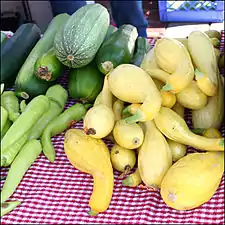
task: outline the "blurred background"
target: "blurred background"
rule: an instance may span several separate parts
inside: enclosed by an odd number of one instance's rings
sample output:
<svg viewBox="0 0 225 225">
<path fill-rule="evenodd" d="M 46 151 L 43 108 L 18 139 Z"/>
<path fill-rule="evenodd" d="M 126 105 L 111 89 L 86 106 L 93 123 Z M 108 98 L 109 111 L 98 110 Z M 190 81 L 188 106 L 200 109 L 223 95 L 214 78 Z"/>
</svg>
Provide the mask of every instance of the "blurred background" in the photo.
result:
<svg viewBox="0 0 225 225">
<path fill-rule="evenodd" d="M 153 37 L 153 38 L 164 35 L 174 37 L 185 37 L 194 29 L 206 30 L 213 29 L 220 30 L 224 29 L 224 1 L 152 1 L 144 0 L 142 3 L 144 14 L 148 22 L 147 35 L 149 38 Z M 14 32 L 18 28 L 20 24 L 28 22 L 35 22 L 41 29 L 43 33 L 53 17 L 52 7 L 49 1 L 27 1 L 23 0 L 11 1 L 3 1 L 1 3 L 1 20 L 0 24 L 1 30 Z M 109 1 L 87 1 L 88 5 L 95 2 L 104 5 L 108 10 L 111 15 L 111 11 Z M 111 24 L 115 24 L 113 20 L 111 16 Z"/>
</svg>

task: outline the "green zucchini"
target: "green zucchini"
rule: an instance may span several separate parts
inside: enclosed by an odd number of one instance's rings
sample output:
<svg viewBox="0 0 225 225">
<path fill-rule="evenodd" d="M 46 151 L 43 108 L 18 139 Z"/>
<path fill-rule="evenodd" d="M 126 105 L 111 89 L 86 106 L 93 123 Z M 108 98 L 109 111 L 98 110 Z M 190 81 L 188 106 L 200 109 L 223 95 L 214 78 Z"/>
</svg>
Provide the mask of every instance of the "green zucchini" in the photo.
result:
<svg viewBox="0 0 225 225">
<path fill-rule="evenodd" d="M 65 65 L 71 68 L 77 68 L 82 67 L 90 63 L 94 59 L 95 55 L 103 41 L 108 29 L 109 23 L 109 14 L 106 8 L 99 4 L 87 4 L 79 9 L 74 13 L 72 14 L 70 18 L 66 24 L 56 35 L 54 42 L 54 46 L 57 58 Z"/>
<path fill-rule="evenodd" d="M 136 41 L 135 50 L 135 52 L 132 60 L 131 63 L 137 66 L 140 66 L 142 61 L 143 61 L 144 56 L 145 56 L 150 49 L 150 46 L 148 40 L 144 37 L 138 37 Z"/>
<path fill-rule="evenodd" d="M 131 25 L 122 25 L 118 30 L 114 32 L 108 40 L 103 43 L 96 55 L 96 59 L 95 60 L 98 67 L 100 71 L 104 74 L 106 74 L 119 65 L 125 63 L 130 63 L 133 57 L 133 55 L 135 47 L 135 43 L 138 36 L 137 28 Z"/>
<path fill-rule="evenodd" d="M 11 87 L 13 84 L 20 69 L 27 57 L 30 52 L 40 38 L 41 32 L 40 28 L 35 24 L 31 23 L 26 23 L 28 24 L 22 24 L 16 31 L 13 36 L 6 41 L 1 47 L 1 83 L 4 83 L 6 87 Z"/>
<path fill-rule="evenodd" d="M 34 73 L 34 66 L 38 58 L 39 58 L 51 48 L 53 47 L 53 43 L 56 33 L 60 28 L 60 27 L 64 26 L 66 22 L 70 16 L 68 14 L 64 13 L 58 15 L 54 17 L 48 27 L 43 36 L 37 43 L 30 53 L 25 62 L 21 68 L 16 79 L 15 84 L 15 92 L 16 92 L 18 96 L 23 96 L 24 92 L 30 99 L 38 95 L 43 94 L 47 91 L 48 87 L 53 83 L 45 81 L 44 81 L 37 78 Z"/>
<path fill-rule="evenodd" d="M 38 59 L 35 64 L 35 74 L 39 79 L 52 82 L 61 76 L 65 67 L 57 58 L 55 55 L 55 53 L 54 48 L 51 48 L 47 53 L 43 54 L 43 56 Z"/>
<path fill-rule="evenodd" d="M 69 93 L 72 98 L 79 101 L 83 103 L 88 103 L 86 102 L 93 103 L 100 91 L 102 90 L 104 79 L 103 75 L 100 72 L 97 67 L 94 63 L 91 63 L 86 66 L 80 68 L 74 69 L 71 70 L 69 74 L 68 87 Z"/>
<path fill-rule="evenodd" d="M 114 25 L 109 25 L 106 35 L 104 39 L 104 42 L 109 39 L 114 32 L 118 30 L 117 27 L 113 26 Z"/>
</svg>

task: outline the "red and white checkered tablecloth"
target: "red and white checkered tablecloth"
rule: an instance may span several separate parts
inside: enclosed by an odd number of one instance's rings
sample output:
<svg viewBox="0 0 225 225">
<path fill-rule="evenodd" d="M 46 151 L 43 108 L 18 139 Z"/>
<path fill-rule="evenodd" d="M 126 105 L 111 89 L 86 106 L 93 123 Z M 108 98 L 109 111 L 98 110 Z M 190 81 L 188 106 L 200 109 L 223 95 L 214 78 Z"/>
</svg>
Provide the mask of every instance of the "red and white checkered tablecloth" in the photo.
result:
<svg viewBox="0 0 225 225">
<path fill-rule="evenodd" d="M 87 214 L 89 209 L 88 204 L 92 190 L 93 180 L 91 176 L 76 169 L 70 164 L 64 152 L 63 144 L 64 138 L 64 133 L 51 138 L 56 150 L 56 159 L 54 163 L 50 163 L 42 153 L 29 169 L 26 173 L 14 194 L 10 197 L 9 201 L 19 200 L 23 203 L 0 219 L 2 224 L 101 224 L 200 224 L 224 224 L 224 176 L 221 181 L 220 185 L 216 192 L 210 200 L 198 208 L 188 211 L 178 211 L 170 208 L 165 204 L 160 196 L 159 192 L 151 192 L 147 190 L 136 187 L 135 188 L 122 186 L 122 182 L 118 177 L 119 173 L 114 171 L 114 179 L 115 185 L 112 199 L 108 210 L 100 214 L 96 217 L 92 217 Z M 220 50 L 224 52 L 224 32 L 223 30 Z M 66 75 L 61 78 L 61 83 L 66 87 L 67 79 Z M 190 113 L 186 113 L 186 120 L 191 127 Z M 66 108 L 74 104 L 73 100 L 69 97 Z M 6 175 L 8 168 L 3 168 L 0 175 Z M 76 127 L 82 127 L 82 121 L 75 126 Z M 106 140 L 107 144 L 110 148 L 113 144 Z M 221 132 L 224 137 L 224 124 Z M 189 148 L 188 153 L 196 150 Z M 151 45 L 154 45 L 154 40 L 150 40 Z"/>
</svg>

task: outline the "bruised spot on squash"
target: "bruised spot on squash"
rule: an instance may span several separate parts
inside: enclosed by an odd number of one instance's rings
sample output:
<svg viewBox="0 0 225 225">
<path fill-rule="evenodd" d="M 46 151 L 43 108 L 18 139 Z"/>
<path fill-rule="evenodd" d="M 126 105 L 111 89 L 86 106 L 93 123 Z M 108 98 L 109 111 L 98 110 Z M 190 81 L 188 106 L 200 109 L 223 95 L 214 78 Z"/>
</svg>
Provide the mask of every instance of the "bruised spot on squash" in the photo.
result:
<svg viewBox="0 0 225 225">
<path fill-rule="evenodd" d="M 96 134 L 96 130 L 93 128 L 88 128 L 90 129 L 84 128 L 84 132 L 88 135 L 95 135 Z"/>
<path fill-rule="evenodd" d="M 68 60 L 73 61 L 74 57 L 72 55 L 68 55 L 67 58 Z"/>
<path fill-rule="evenodd" d="M 171 192 L 169 192 L 168 195 L 168 200 L 172 202 L 175 202 L 177 198 L 176 194 L 175 194 Z"/>
</svg>

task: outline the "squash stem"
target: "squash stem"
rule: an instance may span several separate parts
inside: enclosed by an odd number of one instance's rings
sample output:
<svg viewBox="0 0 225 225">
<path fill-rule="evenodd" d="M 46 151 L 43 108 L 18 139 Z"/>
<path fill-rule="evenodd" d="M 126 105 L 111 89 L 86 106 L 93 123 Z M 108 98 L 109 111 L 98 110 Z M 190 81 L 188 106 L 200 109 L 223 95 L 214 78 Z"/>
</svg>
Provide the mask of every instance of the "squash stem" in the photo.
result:
<svg viewBox="0 0 225 225">
<path fill-rule="evenodd" d="M 195 76 L 196 80 L 198 80 L 205 76 L 204 73 L 200 72 L 196 67 L 195 72 Z"/>
<path fill-rule="evenodd" d="M 141 113 L 138 111 L 133 115 L 125 118 L 121 119 L 124 120 L 126 123 L 131 124 L 141 121 L 142 117 Z"/>
<path fill-rule="evenodd" d="M 1 203 L 1 217 L 8 213 L 18 206 L 18 205 L 22 203 L 19 201 L 15 201 L 13 202 L 7 202 Z"/>
<path fill-rule="evenodd" d="M 92 216 L 95 216 L 99 213 L 94 211 L 95 210 L 91 210 L 87 213 Z"/>
<path fill-rule="evenodd" d="M 165 83 L 167 84 L 163 86 L 162 89 L 164 91 L 172 91 L 173 89 L 173 88 L 169 83 Z"/>
<path fill-rule="evenodd" d="M 196 134 L 201 135 L 203 135 L 203 132 L 207 129 L 201 128 L 195 128 L 197 129 L 192 129 L 191 131 Z"/>
</svg>

